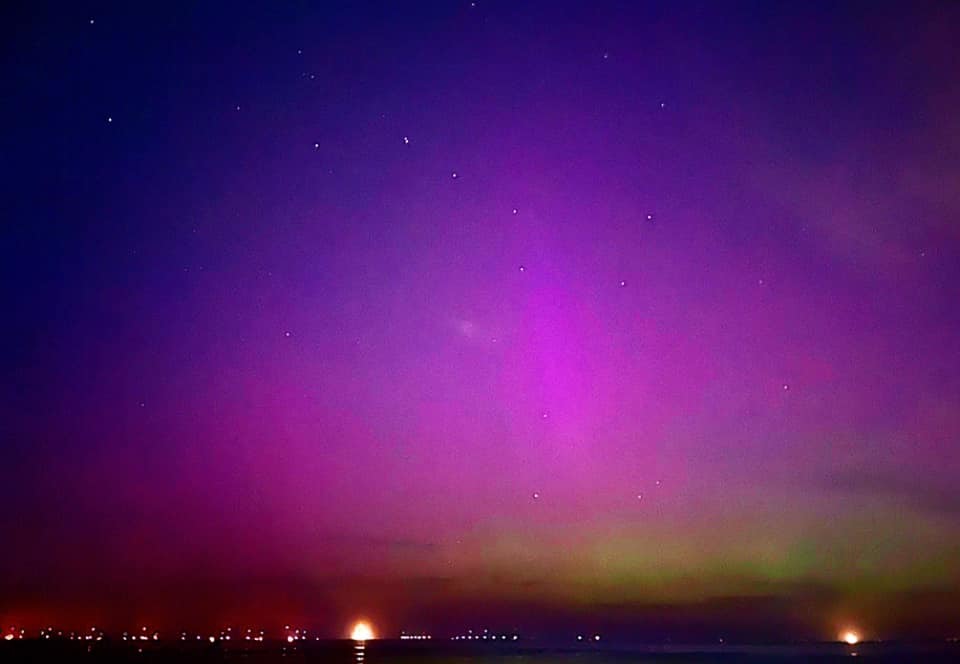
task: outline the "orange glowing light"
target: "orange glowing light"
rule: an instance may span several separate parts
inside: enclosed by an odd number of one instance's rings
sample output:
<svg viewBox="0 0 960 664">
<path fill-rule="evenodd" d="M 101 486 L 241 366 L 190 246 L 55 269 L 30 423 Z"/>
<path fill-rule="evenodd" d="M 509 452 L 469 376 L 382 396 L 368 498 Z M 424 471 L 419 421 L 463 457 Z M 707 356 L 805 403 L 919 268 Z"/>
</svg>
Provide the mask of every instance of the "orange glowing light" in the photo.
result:
<svg viewBox="0 0 960 664">
<path fill-rule="evenodd" d="M 859 643 L 860 639 L 859 635 L 855 632 L 851 631 L 847 631 L 842 635 L 842 639 L 846 644 L 851 645 L 855 645 Z"/>
<path fill-rule="evenodd" d="M 14 639 L 14 635 L 12 634 L 8 634 L 4 636 L 4 638 L 5 640 L 10 641 Z"/>
<path fill-rule="evenodd" d="M 368 623 L 362 621 L 356 623 L 353 627 L 350 639 L 357 641 L 364 641 L 371 640 L 375 638 L 372 628 Z"/>
</svg>

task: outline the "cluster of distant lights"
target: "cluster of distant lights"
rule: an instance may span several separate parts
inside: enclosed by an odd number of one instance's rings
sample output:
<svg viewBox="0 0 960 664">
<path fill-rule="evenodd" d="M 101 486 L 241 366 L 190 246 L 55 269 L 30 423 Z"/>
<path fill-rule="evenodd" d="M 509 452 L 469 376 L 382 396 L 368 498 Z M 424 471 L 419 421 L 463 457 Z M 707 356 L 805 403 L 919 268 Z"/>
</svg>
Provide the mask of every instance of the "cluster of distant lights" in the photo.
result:
<svg viewBox="0 0 960 664">
<path fill-rule="evenodd" d="M 160 637 L 159 632 L 155 631 L 150 631 L 145 625 L 139 634 L 136 633 L 132 634 L 123 631 L 122 638 L 123 641 L 159 641 Z"/>
<path fill-rule="evenodd" d="M 218 633 L 206 636 L 199 634 L 192 635 L 187 632 L 180 632 L 179 641 L 207 641 L 212 644 L 221 641 L 242 641 L 263 643 L 266 637 L 266 631 L 249 628 L 239 637 L 234 638 L 232 627 L 228 627 Z M 106 638 L 104 632 L 95 627 L 91 627 L 89 632 L 69 632 L 65 637 L 63 631 L 48 627 L 39 631 L 39 639 L 48 640 L 52 638 L 82 641 L 102 641 Z M 450 637 L 450 641 L 488 641 L 493 642 L 516 641 L 520 638 L 517 634 L 491 633 L 487 628 L 477 633 L 472 630 Z M 160 641 L 160 633 L 145 626 L 138 633 L 123 632 L 121 637 L 122 641 L 139 643 Z M 376 638 L 370 625 L 364 622 L 358 622 L 352 629 L 350 639 L 361 643 Z M 290 644 L 308 640 L 308 631 L 304 629 L 293 629 L 288 625 L 284 627 L 285 633 L 284 641 Z M 8 631 L 2 636 L 3 641 L 23 640 L 26 636 L 26 629 L 10 626 Z M 429 641 L 434 638 L 430 633 L 408 633 L 404 631 L 399 636 L 400 641 Z M 861 636 L 852 629 L 840 634 L 839 641 L 851 646 L 861 643 Z M 601 642 L 601 635 L 596 633 L 588 636 L 579 633 L 576 638 L 578 642 Z M 319 641 L 321 637 L 313 637 Z"/>
<path fill-rule="evenodd" d="M 284 629 L 285 635 L 284 640 L 288 643 L 292 644 L 299 641 L 306 641 L 308 637 L 308 632 L 306 629 L 292 628 L 288 625 L 284 625 Z"/>
<path fill-rule="evenodd" d="M 520 637 L 516 634 L 491 634 L 486 628 L 480 633 L 474 634 L 472 630 L 467 630 L 466 634 L 461 634 L 451 637 L 451 641 L 505 641 L 509 640 L 516 641 Z"/>
<path fill-rule="evenodd" d="M 180 641 L 201 641 L 205 640 L 211 643 L 219 641 L 229 641 L 234 640 L 233 630 L 230 626 L 221 631 L 216 635 L 205 636 L 198 634 L 192 636 L 187 632 L 180 632 Z M 252 628 L 248 628 L 242 638 L 237 636 L 236 640 L 241 640 L 249 642 L 263 642 L 265 637 L 265 630 L 259 630 L 256 633 Z"/>
<path fill-rule="evenodd" d="M 22 627 L 18 630 L 16 626 L 10 626 L 8 633 L 3 636 L 3 639 L 7 641 L 11 641 L 15 639 L 23 639 L 25 635 L 25 631 Z"/>
<path fill-rule="evenodd" d="M 70 640 L 89 641 L 102 641 L 105 637 L 104 633 L 95 627 L 91 627 L 90 631 L 81 633 L 71 632 L 65 637 L 61 630 L 55 630 L 52 626 L 45 629 L 41 629 L 39 635 L 41 639 L 48 640 L 52 638 L 66 638 Z M 10 631 L 4 638 L 6 640 L 12 640 L 15 633 L 15 628 L 11 626 Z M 17 637 L 21 639 L 24 637 L 24 630 L 21 629 Z"/>
<path fill-rule="evenodd" d="M 211 643 L 229 641 L 262 642 L 266 641 L 266 630 L 249 628 L 239 634 L 235 634 L 232 627 L 227 627 L 214 634 L 195 634 L 185 631 L 179 633 L 179 640 L 183 642 L 192 641 L 205 641 Z M 88 633 L 64 632 L 51 626 L 40 630 L 39 638 L 43 640 L 60 639 L 87 641 L 103 641 L 106 637 L 104 632 L 93 626 Z M 121 641 L 138 643 L 142 642 L 161 641 L 161 636 L 159 632 L 145 626 L 139 631 L 121 633 Z M 291 643 L 308 640 L 308 629 L 295 629 L 287 625 L 284 629 L 284 641 Z M 372 630 L 364 623 L 360 623 L 354 627 L 351 640 L 369 640 L 374 638 Z M 10 626 L 8 632 L 1 637 L 4 641 L 27 638 L 26 629 Z M 429 635 L 408 635 L 409 638 L 433 638 Z M 313 637 L 319 641 L 321 637 Z"/>
</svg>

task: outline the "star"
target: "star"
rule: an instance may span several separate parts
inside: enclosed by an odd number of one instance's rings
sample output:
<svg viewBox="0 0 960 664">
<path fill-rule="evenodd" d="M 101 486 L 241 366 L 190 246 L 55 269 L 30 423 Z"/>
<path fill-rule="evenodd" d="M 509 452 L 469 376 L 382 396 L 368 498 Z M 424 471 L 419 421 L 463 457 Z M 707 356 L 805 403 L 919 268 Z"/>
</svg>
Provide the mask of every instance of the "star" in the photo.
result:
<svg viewBox="0 0 960 664">
<path fill-rule="evenodd" d="M 787 384 L 783 384 L 783 390 L 785 391 L 789 390 L 789 385 Z"/>
<path fill-rule="evenodd" d="M 536 491 L 534 493 L 533 491 L 532 497 L 534 500 L 538 500 L 540 497 L 540 493 Z"/>
<path fill-rule="evenodd" d="M 512 208 L 512 213 L 513 215 L 517 215 L 518 213 L 518 209 L 516 208 Z"/>
<path fill-rule="evenodd" d="M 96 22 L 95 21 L 94 19 L 90 19 L 89 22 L 90 25 L 92 25 Z"/>
<path fill-rule="evenodd" d="M 546 419 L 548 419 L 549 415 L 549 413 L 545 411 L 544 410 L 541 414 L 541 418 L 545 420 Z"/>
<path fill-rule="evenodd" d="M 240 105 L 237 105 L 235 108 L 235 110 L 239 111 L 240 109 Z"/>
<path fill-rule="evenodd" d="M 519 269 L 519 272 L 523 273 L 527 270 L 526 269 L 524 265 L 520 265 L 518 269 Z"/>
<path fill-rule="evenodd" d="M 626 285 L 626 281 L 624 280 L 619 281 L 619 287 L 625 287 Z"/>
<path fill-rule="evenodd" d="M 603 55 L 603 59 L 605 60 L 609 59 L 609 53 L 606 53 L 606 51 Z"/>
<path fill-rule="evenodd" d="M 109 116 L 106 119 L 106 120 L 108 123 L 112 123 L 113 122 L 113 118 Z"/>
<path fill-rule="evenodd" d="M 648 221 L 652 221 L 653 220 L 653 216 L 651 213 L 647 213 L 649 214 L 646 214 L 646 218 Z"/>
<path fill-rule="evenodd" d="M 291 332 L 289 331 L 285 331 L 284 334 L 284 336 L 288 338 L 291 337 Z"/>
<path fill-rule="evenodd" d="M 665 103 L 663 102 L 660 103 L 660 107 L 661 109 L 665 108 Z"/>
<path fill-rule="evenodd" d="M 318 142 L 313 143 L 314 149 L 319 149 L 320 145 Z"/>
<path fill-rule="evenodd" d="M 408 136 L 403 136 L 402 139 L 404 144 L 409 144 L 409 140 Z"/>
<path fill-rule="evenodd" d="M 452 179 L 457 179 L 458 177 L 458 173 L 455 171 L 454 170 L 451 174 Z"/>
<path fill-rule="evenodd" d="M 642 494 L 637 494 L 637 500 L 642 500 L 643 496 Z"/>
</svg>

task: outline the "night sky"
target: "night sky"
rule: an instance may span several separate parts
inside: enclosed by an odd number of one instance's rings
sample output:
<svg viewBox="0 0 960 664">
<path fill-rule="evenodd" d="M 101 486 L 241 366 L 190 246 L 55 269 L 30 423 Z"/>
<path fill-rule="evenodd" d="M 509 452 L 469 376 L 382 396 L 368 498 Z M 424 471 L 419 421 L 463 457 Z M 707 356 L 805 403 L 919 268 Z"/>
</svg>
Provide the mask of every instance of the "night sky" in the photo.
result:
<svg viewBox="0 0 960 664">
<path fill-rule="evenodd" d="M 955 3 L 600 3 L 449 0 L 444 2 L 21 3 L 4 9 L 0 46 L 2 338 L 0 344 L 0 618 L 1 624 L 176 628 L 297 622 L 334 636 L 362 614 L 382 632 L 488 626 L 544 634 L 585 627 L 625 635 L 714 638 L 718 635 L 832 637 L 851 625 L 867 636 L 956 635 L 960 625 L 960 8 Z"/>
</svg>

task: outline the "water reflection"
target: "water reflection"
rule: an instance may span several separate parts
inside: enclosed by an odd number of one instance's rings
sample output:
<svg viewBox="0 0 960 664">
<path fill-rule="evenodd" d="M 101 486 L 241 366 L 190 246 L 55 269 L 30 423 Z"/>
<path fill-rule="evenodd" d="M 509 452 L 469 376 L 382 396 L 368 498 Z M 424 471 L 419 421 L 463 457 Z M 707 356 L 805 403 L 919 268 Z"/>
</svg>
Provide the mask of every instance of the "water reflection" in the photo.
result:
<svg viewBox="0 0 960 664">
<path fill-rule="evenodd" d="M 365 641 L 356 641 L 354 645 L 355 662 L 358 664 L 362 664 L 365 660 Z"/>
</svg>

